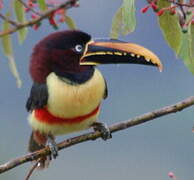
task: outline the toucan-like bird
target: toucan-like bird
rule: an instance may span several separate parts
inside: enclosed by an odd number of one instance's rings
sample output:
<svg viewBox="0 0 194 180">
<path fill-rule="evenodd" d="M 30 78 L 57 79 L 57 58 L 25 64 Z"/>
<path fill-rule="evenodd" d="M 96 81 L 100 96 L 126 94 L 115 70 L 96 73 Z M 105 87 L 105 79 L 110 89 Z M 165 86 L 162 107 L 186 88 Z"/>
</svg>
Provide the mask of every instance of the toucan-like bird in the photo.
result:
<svg viewBox="0 0 194 180">
<path fill-rule="evenodd" d="M 102 138 L 106 140 L 111 137 L 110 132 L 106 125 L 97 121 L 100 110 L 101 101 L 106 98 L 108 94 L 106 82 L 102 74 L 96 67 L 96 65 L 103 64 L 114 64 L 119 63 L 140 64 L 156 66 L 162 71 L 162 65 L 158 57 L 151 51 L 141 46 L 116 40 L 92 40 L 90 35 L 81 31 L 75 30 L 68 30 L 54 33 L 49 35 L 42 40 L 34 47 L 30 63 L 30 72 L 33 82 L 30 94 L 26 104 L 26 108 L 30 113 L 28 119 L 32 129 L 32 133 L 29 144 L 29 151 L 32 152 L 41 149 L 48 143 L 50 147 L 53 157 L 57 157 L 57 147 L 54 139 L 56 135 L 66 134 L 87 129 L 93 127 L 94 129 L 102 132 Z M 44 159 L 41 164 L 44 166 Z"/>
</svg>

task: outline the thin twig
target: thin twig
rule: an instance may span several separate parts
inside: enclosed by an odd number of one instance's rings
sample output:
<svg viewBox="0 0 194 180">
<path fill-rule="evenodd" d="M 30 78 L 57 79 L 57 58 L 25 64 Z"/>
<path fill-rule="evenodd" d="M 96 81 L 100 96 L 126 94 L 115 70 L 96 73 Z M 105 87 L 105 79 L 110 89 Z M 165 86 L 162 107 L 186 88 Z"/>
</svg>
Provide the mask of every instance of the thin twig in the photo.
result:
<svg viewBox="0 0 194 180">
<path fill-rule="evenodd" d="M 194 7 L 194 5 L 193 0 L 189 0 L 191 1 L 188 3 L 176 2 L 178 1 L 172 0 L 165 0 L 171 3 L 175 4 L 179 6 L 192 7 Z M 159 0 L 148 0 L 146 1 L 150 4 L 152 2 L 156 2 Z"/>
<path fill-rule="evenodd" d="M 184 7 L 182 6 L 189 7 L 194 7 L 194 4 L 186 3 L 177 2 L 173 0 L 167 0 L 167 1 L 177 5 L 180 6 L 181 6 Z"/>
<path fill-rule="evenodd" d="M 29 180 L 29 179 L 34 171 L 37 167 L 40 162 L 38 160 L 31 168 L 28 173 L 25 179 L 25 180 Z"/>
<path fill-rule="evenodd" d="M 17 28 L 18 24 L 18 23 L 12 20 L 0 13 L 0 18 L 4 20 L 5 21 L 6 21 L 14 26 L 16 26 Z"/>
<path fill-rule="evenodd" d="M 144 123 L 162 116 L 180 111 L 190 106 L 194 105 L 194 96 L 193 96 L 184 100 L 173 105 L 163 107 L 163 108 L 144 114 L 128 120 L 127 121 L 123 121 L 113 125 L 109 126 L 111 133 L 113 133 L 134 126 Z M 18 166 L 27 162 L 30 161 L 36 160 L 41 157 L 44 157 L 50 154 L 50 152 L 49 147 L 47 147 L 43 149 L 35 152 L 34 153 L 30 153 L 21 157 L 11 160 L 6 163 L 1 165 L 0 168 L 0 173 L 6 172 L 7 171 Z M 92 133 L 87 133 L 80 136 L 75 137 L 65 140 L 57 145 L 59 150 L 87 141 L 91 140 L 95 140 L 100 137 L 101 137 L 101 133 L 99 132 L 90 132 Z"/>
<path fill-rule="evenodd" d="M 16 27 L 9 29 L 5 31 L 0 32 L 0 37 L 13 33 L 25 27 L 31 26 L 38 23 L 44 19 L 48 18 L 51 14 L 55 12 L 56 10 L 64 8 L 64 9 L 68 9 L 74 7 L 78 1 L 79 0 L 69 0 L 64 3 L 61 3 L 61 4 L 53 8 L 46 11 L 39 17 L 38 17 L 35 19 L 22 23 L 18 24 Z"/>
<path fill-rule="evenodd" d="M 36 11 L 31 7 L 29 6 L 24 2 L 22 0 L 18 0 L 22 5 L 23 3 L 23 6 L 31 11 L 36 14 L 36 15 L 41 16 L 42 14 Z"/>
</svg>

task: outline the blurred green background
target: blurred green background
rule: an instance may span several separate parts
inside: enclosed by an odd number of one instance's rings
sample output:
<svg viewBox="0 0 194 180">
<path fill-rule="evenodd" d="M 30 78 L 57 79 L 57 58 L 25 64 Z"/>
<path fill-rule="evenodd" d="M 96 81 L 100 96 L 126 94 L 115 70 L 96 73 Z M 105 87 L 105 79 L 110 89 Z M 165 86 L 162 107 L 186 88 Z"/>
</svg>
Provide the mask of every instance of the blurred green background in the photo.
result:
<svg viewBox="0 0 194 180">
<path fill-rule="evenodd" d="M 43 171 L 37 171 L 33 173 L 31 180 L 56 180 L 60 179 L 77 180 L 96 180 L 100 179 L 123 180 L 129 179 L 134 180 L 165 180 L 169 178 L 167 175 L 169 171 L 173 171 L 180 180 L 193 180 L 194 176 L 193 170 L 194 168 L 194 136 L 191 131 L 194 124 L 193 120 L 194 106 L 181 112 L 171 115 L 165 116 L 153 121 L 113 134 L 113 138 L 109 141 L 105 142 L 100 139 L 96 141 L 83 143 L 61 151 L 58 158 L 52 162 L 49 168 Z M 140 14 L 140 9 L 146 5 L 146 1 L 137 1 L 137 26 L 135 32 L 125 37 L 119 38 L 123 40 L 140 44 L 152 50 L 159 56 L 164 66 L 164 70 L 161 74 L 156 68 L 147 66 L 135 65 L 105 65 L 99 67 L 108 82 L 109 98 L 103 104 L 100 120 L 109 124 L 125 120 L 146 112 L 174 103 L 194 94 L 194 77 L 186 68 L 181 60 L 177 59 L 164 40 L 158 26 L 157 20 L 154 13 L 150 10 L 145 14 Z M 15 81 L 8 68 L 7 60 L 1 53 L 0 58 L 0 120 L 0 162 L 1 164 L 13 158 L 23 155 L 27 152 L 27 147 L 28 141 L 31 131 L 27 121 L 27 113 L 25 109 L 25 103 L 29 93 L 32 83 L 28 73 L 28 68 L 29 58 L 33 47 L 41 38 L 54 31 L 45 20 L 41 28 L 38 32 L 31 29 L 27 39 L 22 46 L 18 46 L 16 36 L 14 34 L 14 50 L 18 68 L 23 80 L 23 85 L 21 89 L 16 88 Z M 121 0 L 80 0 L 80 7 L 69 10 L 68 14 L 74 18 L 79 28 L 95 37 L 108 37 L 112 18 L 115 12 L 121 3 Z M 20 180 L 24 178 L 32 164 L 28 163 L 0 175 L 0 180 Z M 61 25 L 60 30 L 66 29 L 66 25 Z M 59 141 L 67 137 L 63 136 L 56 139 Z"/>
</svg>

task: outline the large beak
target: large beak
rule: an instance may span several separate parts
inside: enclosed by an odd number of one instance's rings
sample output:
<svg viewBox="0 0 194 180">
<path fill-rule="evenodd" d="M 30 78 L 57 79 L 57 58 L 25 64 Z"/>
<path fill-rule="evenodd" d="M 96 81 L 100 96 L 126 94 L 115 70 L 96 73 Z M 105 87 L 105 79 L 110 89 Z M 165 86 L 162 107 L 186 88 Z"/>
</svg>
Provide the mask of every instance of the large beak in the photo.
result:
<svg viewBox="0 0 194 180">
<path fill-rule="evenodd" d="M 80 65 L 88 65 L 109 64 L 139 64 L 157 66 L 161 72 L 163 68 L 163 66 L 159 59 L 154 53 L 147 49 L 139 45 L 131 43 L 124 42 L 116 40 L 99 40 L 97 41 L 91 41 L 86 45 L 85 50 L 82 57 L 81 56 Z"/>
</svg>

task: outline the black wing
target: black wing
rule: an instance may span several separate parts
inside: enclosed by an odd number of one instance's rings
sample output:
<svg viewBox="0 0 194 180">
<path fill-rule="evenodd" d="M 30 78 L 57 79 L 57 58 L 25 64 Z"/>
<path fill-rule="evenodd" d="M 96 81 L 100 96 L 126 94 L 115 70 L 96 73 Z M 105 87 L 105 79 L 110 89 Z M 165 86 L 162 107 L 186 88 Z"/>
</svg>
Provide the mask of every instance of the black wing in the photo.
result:
<svg viewBox="0 0 194 180">
<path fill-rule="evenodd" d="M 38 83 L 34 83 L 31 89 L 30 95 L 27 101 L 26 106 L 27 111 L 32 111 L 32 110 L 44 107 L 47 103 L 48 97 L 48 91 L 47 86 L 44 82 L 43 84 Z"/>
<path fill-rule="evenodd" d="M 102 98 L 106 99 L 108 96 L 108 92 L 107 83 L 105 79 L 104 80 L 105 82 L 105 86 L 104 97 Z"/>
</svg>

